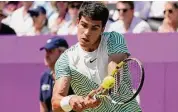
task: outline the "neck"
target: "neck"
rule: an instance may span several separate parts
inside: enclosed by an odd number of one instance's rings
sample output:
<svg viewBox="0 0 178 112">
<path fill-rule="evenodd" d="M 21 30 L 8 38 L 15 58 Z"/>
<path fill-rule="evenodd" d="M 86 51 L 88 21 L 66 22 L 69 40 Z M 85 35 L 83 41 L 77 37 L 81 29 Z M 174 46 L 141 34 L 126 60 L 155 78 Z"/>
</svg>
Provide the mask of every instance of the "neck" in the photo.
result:
<svg viewBox="0 0 178 112">
<path fill-rule="evenodd" d="M 26 14 L 30 7 L 25 7 L 24 5 L 24 8 L 23 13 Z"/>
<path fill-rule="evenodd" d="M 101 40 L 101 35 L 100 37 L 95 43 L 91 45 L 86 47 L 87 46 L 81 46 L 83 50 L 87 51 L 88 52 L 92 52 L 97 49 L 99 45 Z"/>
<path fill-rule="evenodd" d="M 172 26 L 172 29 L 176 31 L 178 27 L 178 22 L 170 22 L 168 23 L 171 28 Z"/>
<path fill-rule="evenodd" d="M 59 14 L 59 18 L 65 18 L 66 12 L 62 12 Z"/>
<path fill-rule="evenodd" d="M 127 19 L 124 21 L 122 22 L 124 22 L 124 26 L 127 32 L 128 30 L 129 29 L 132 22 L 133 16 L 131 19 Z"/>
<path fill-rule="evenodd" d="M 35 30 L 37 32 L 41 32 L 41 31 L 43 27 L 39 26 L 38 24 L 34 24 Z"/>
</svg>

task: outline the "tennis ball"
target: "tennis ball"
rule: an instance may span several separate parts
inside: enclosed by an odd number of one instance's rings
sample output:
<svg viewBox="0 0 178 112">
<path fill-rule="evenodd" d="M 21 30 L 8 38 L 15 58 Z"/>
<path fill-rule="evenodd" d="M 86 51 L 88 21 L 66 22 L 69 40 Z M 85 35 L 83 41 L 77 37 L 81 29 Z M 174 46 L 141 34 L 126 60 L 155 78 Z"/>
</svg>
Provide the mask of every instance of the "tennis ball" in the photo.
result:
<svg viewBox="0 0 178 112">
<path fill-rule="evenodd" d="M 105 89 L 109 89 L 113 87 L 115 83 L 115 78 L 111 76 L 106 76 L 108 77 L 105 77 L 102 84 L 100 85 Z"/>
</svg>

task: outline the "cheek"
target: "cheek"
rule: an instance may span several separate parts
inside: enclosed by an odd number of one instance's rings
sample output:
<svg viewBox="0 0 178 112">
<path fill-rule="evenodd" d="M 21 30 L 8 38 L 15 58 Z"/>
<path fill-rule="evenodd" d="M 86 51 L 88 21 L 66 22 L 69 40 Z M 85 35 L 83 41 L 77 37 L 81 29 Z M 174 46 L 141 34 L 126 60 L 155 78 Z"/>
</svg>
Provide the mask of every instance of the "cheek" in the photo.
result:
<svg viewBox="0 0 178 112">
<path fill-rule="evenodd" d="M 82 35 L 83 34 L 85 30 L 79 25 L 77 25 L 77 29 L 78 29 L 77 33 L 78 35 Z"/>
<path fill-rule="evenodd" d="M 92 38 L 90 40 L 94 42 L 98 40 L 98 38 L 101 34 L 100 31 L 96 31 L 98 32 L 92 32 L 92 35 L 90 37 Z"/>
</svg>

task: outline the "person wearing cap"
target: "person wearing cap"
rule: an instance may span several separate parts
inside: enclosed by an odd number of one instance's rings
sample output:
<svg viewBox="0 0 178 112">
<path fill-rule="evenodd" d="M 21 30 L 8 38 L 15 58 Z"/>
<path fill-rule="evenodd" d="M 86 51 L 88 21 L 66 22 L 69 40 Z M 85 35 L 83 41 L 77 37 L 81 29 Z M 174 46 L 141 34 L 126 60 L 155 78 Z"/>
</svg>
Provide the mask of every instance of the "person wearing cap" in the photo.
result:
<svg viewBox="0 0 178 112">
<path fill-rule="evenodd" d="M 28 12 L 32 18 L 33 20 L 33 26 L 28 30 L 26 35 L 30 36 L 41 35 L 45 35 L 49 33 L 49 30 L 47 26 L 47 23 L 46 10 L 43 6 L 39 6 L 35 9 L 29 10 Z"/>
<path fill-rule="evenodd" d="M 55 37 L 48 39 L 46 43 L 43 47 L 40 48 L 40 51 L 45 50 L 44 64 L 48 67 L 48 70 L 44 72 L 41 78 L 40 83 L 40 112 L 50 112 L 52 111 L 51 106 L 51 100 L 53 88 L 54 83 L 55 79 L 54 67 L 55 63 L 62 53 L 69 47 L 67 41 L 64 39 L 60 37 Z"/>
</svg>

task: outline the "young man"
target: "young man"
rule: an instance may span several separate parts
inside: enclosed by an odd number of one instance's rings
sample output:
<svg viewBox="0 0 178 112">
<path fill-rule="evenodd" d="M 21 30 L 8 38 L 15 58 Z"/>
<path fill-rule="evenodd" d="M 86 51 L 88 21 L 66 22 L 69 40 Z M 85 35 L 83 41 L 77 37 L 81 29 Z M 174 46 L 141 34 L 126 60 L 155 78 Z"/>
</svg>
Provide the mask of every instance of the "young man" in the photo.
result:
<svg viewBox="0 0 178 112">
<path fill-rule="evenodd" d="M 67 41 L 62 38 L 56 37 L 54 37 L 49 39 L 48 38 L 47 42 L 44 47 L 40 48 L 40 50 L 44 50 L 46 51 L 45 54 L 44 62 L 45 64 L 49 69 L 45 72 L 44 73 L 41 78 L 40 85 L 40 112 L 50 112 L 52 111 L 51 104 L 52 92 L 55 79 L 54 67 L 55 63 L 60 56 L 68 47 Z"/>
<path fill-rule="evenodd" d="M 110 100 L 106 99 L 93 99 L 91 94 L 95 92 L 96 92 L 97 86 L 101 84 L 103 79 L 115 69 L 117 63 L 123 60 L 129 56 L 128 50 L 123 36 L 121 34 L 114 32 L 109 32 L 103 33 L 106 23 L 108 19 L 109 12 L 105 5 L 100 2 L 84 2 L 81 7 L 79 12 L 78 19 L 78 29 L 77 36 L 79 42 L 63 53 L 57 61 L 55 65 L 56 81 L 53 91 L 52 103 L 53 111 L 55 112 L 59 112 L 63 111 L 67 112 L 73 110 L 79 112 L 114 112 L 112 111 L 121 112 L 137 112 L 141 111 L 138 104 L 137 105 L 136 99 L 124 105 L 114 105 Z M 125 90 L 120 90 L 126 98 L 129 92 L 131 92 L 130 88 L 129 78 L 128 73 L 125 79 L 125 83 L 120 85 Z M 75 95 L 71 95 L 67 96 L 68 91 L 70 84 L 74 91 Z M 93 90 L 93 92 L 91 93 L 90 92 Z"/>
<path fill-rule="evenodd" d="M 139 18 L 134 16 L 134 2 L 132 1 L 118 1 L 116 5 L 116 9 L 117 7 L 119 17 L 117 21 L 111 24 L 108 30 L 109 31 L 115 31 L 119 33 L 136 33 L 151 32 L 151 29 L 148 23 L 145 21 Z"/>
</svg>

